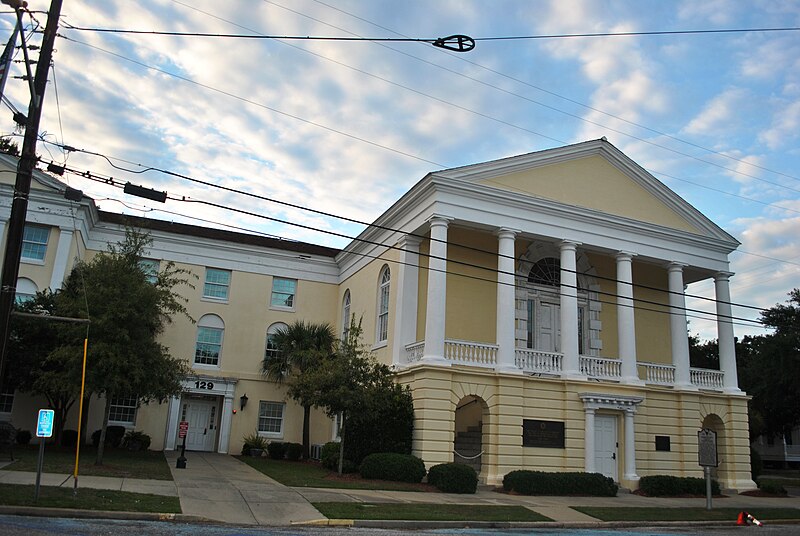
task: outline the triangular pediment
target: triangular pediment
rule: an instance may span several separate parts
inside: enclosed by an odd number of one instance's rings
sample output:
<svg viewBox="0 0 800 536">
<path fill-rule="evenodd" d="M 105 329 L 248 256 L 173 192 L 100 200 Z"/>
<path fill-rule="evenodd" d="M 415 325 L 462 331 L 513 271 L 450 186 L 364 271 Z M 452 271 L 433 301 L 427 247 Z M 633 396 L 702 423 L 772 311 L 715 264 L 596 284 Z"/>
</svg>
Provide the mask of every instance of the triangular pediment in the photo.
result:
<svg viewBox="0 0 800 536">
<path fill-rule="evenodd" d="M 684 232 L 731 240 L 730 236 L 688 203 L 611 144 L 603 139 L 469 166 L 441 171 L 434 175 L 464 180 L 485 186 L 603 213 L 616 217 L 643 222 Z"/>
</svg>

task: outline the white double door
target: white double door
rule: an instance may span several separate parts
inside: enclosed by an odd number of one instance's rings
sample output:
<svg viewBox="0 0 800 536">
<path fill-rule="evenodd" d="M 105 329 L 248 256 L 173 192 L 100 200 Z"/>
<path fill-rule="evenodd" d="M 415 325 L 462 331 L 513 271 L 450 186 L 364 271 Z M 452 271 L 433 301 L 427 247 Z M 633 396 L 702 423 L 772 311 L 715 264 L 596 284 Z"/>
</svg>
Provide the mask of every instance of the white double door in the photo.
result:
<svg viewBox="0 0 800 536">
<path fill-rule="evenodd" d="M 193 399 L 189 399 L 185 402 L 186 406 L 186 416 L 189 426 L 186 437 L 186 449 L 194 451 L 213 451 L 214 449 L 217 432 L 218 411 L 217 406 L 217 402 L 212 400 Z"/>
</svg>

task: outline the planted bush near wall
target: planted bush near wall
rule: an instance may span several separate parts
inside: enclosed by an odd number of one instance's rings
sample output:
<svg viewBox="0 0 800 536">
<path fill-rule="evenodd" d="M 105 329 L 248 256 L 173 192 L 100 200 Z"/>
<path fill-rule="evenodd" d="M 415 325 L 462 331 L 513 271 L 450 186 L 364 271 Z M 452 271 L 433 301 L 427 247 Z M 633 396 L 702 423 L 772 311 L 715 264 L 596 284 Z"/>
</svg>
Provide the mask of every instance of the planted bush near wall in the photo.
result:
<svg viewBox="0 0 800 536">
<path fill-rule="evenodd" d="M 428 483 L 432 485 L 441 491 L 451 493 L 476 493 L 478 478 L 474 469 L 470 466 L 454 463 L 446 463 L 432 466 L 428 473 Z"/>
<path fill-rule="evenodd" d="M 392 453 L 375 453 L 366 456 L 359 467 L 359 471 L 362 477 L 368 479 L 375 479 L 415 483 L 421 482 L 426 473 L 424 462 L 419 458 L 412 455 Z"/>
<path fill-rule="evenodd" d="M 29 444 L 32 438 L 32 433 L 28 430 L 19 429 L 17 431 L 16 440 L 17 444 L 21 445 L 25 445 Z"/>
<path fill-rule="evenodd" d="M 598 473 L 575 472 L 571 473 L 554 473 L 537 471 L 519 470 L 506 474 L 503 480 L 503 487 L 505 491 L 511 491 L 524 495 L 572 495 L 595 496 L 616 496 L 619 486 L 610 478 Z"/>
<path fill-rule="evenodd" d="M 276 460 L 282 460 L 286 456 L 287 448 L 287 444 L 280 442 L 270 442 L 267 446 L 267 452 L 270 458 Z"/>
<path fill-rule="evenodd" d="M 113 425 L 108 425 L 106 429 L 105 445 L 110 446 L 115 448 L 119 447 L 126 431 L 125 426 Z M 99 445 L 101 433 L 101 429 L 97 429 L 91 436 L 93 446 L 97 448 Z"/>
<path fill-rule="evenodd" d="M 339 442 L 331 441 L 322 446 L 320 460 L 323 466 L 328 469 L 334 471 L 338 471 L 339 452 L 340 446 Z M 344 458 L 342 468 L 342 473 L 354 473 L 358 471 L 358 466 L 350 460 Z"/>
<path fill-rule="evenodd" d="M 704 478 L 688 477 L 679 477 L 668 475 L 652 475 L 643 477 L 639 480 L 639 489 L 648 496 L 670 496 L 693 495 L 706 495 L 706 483 Z M 720 487 L 718 482 L 712 479 L 712 493 L 716 495 L 720 494 Z"/>
<path fill-rule="evenodd" d="M 299 443 L 286 443 L 286 458 L 291 461 L 296 461 L 300 460 L 303 454 L 303 445 Z"/>
<path fill-rule="evenodd" d="M 66 447 L 75 447 L 77 442 L 78 432 L 75 430 L 70 429 L 66 429 L 62 431 L 61 440 L 61 446 Z"/>
</svg>

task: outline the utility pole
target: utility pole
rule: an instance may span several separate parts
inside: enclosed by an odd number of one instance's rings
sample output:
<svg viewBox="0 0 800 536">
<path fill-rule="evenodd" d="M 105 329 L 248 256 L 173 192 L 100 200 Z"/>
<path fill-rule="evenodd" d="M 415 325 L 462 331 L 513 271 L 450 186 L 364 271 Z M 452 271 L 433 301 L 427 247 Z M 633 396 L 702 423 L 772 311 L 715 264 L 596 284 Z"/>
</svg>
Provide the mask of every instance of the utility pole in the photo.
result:
<svg viewBox="0 0 800 536">
<path fill-rule="evenodd" d="M 44 96 L 62 4 L 62 0 L 52 0 L 44 33 L 40 56 L 37 64 L 21 156 L 19 160 L 8 229 L 0 285 L 0 343 L 2 351 L 0 355 L 0 381 L 4 380 L 6 367 L 11 311 L 14 304 L 28 200 L 33 171 L 36 163 L 36 146 Z M 20 19 L 20 12 L 28 3 L 21 0 L 3 0 L 1 2 L 15 8 Z"/>
</svg>

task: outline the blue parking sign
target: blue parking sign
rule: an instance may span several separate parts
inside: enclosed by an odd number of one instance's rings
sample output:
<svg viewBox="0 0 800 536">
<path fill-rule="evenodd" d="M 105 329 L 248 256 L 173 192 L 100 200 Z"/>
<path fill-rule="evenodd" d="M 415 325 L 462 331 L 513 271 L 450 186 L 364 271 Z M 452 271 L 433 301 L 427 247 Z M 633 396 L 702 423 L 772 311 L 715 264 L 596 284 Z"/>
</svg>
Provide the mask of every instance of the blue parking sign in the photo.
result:
<svg viewBox="0 0 800 536">
<path fill-rule="evenodd" d="M 39 409 L 38 415 L 36 437 L 43 437 L 48 438 L 53 435 L 54 415 L 54 410 L 48 409 Z"/>
</svg>

